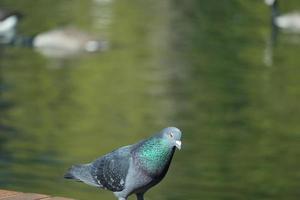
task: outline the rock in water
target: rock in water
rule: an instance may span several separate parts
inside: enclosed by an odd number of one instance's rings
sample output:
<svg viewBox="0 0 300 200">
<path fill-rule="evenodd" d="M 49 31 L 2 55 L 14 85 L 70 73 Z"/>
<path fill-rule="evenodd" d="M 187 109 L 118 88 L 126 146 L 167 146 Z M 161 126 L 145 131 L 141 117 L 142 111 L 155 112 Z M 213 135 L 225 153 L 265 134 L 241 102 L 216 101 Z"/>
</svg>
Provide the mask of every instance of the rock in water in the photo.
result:
<svg viewBox="0 0 300 200">
<path fill-rule="evenodd" d="M 173 127 L 169 127 L 164 129 L 157 134 L 147 139 L 132 145 L 122 147 L 111 152 L 87 164 L 77 165 L 73 165 L 67 172 L 64 177 L 68 179 L 73 179 L 94 186 L 112 191 L 119 200 L 126 200 L 129 195 L 136 194 L 138 200 L 143 200 L 144 193 L 149 189 L 161 181 L 167 172 L 173 156 L 176 146 L 179 150 L 181 147 L 181 131 L 177 128 Z"/>
</svg>

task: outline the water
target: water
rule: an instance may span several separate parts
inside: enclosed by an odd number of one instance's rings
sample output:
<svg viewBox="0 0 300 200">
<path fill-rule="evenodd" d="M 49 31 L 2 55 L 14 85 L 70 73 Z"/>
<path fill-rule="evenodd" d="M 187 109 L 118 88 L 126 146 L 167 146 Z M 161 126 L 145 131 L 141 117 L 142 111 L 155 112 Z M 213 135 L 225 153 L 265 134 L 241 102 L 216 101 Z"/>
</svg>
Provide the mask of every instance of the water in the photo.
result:
<svg viewBox="0 0 300 200">
<path fill-rule="evenodd" d="M 236 199 L 299 199 L 300 193 L 299 150 L 300 128 L 299 119 L 300 75 L 300 36 L 280 33 L 275 46 L 270 46 L 269 9 L 260 1 L 245 1 L 241 0 L 223 1 L 216 0 L 204 1 L 195 0 L 185 1 L 136 1 L 99 0 L 81 1 L 54 0 L 33 1 L 2 0 L 1 5 L 23 11 L 26 15 L 20 27 L 20 32 L 33 34 L 66 24 L 71 24 L 109 40 L 111 48 L 106 52 L 61 60 L 50 59 L 31 49 L 13 47 L 0 50 L 0 188 L 70 197 L 81 199 L 116 199 L 110 192 L 62 179 L 64 172 L 71 164 L 87 162 L 120 146 L 133 143 L 167 126 L 177 126 L 183 130 L 183 149 L 176 153 L 169 172 L 163 182 L 146 194 L 147 199 L 229 200 Z M 291 0 L 282 5 L 283 11 L 300 9 L 299 1 Z"/>
</svg>

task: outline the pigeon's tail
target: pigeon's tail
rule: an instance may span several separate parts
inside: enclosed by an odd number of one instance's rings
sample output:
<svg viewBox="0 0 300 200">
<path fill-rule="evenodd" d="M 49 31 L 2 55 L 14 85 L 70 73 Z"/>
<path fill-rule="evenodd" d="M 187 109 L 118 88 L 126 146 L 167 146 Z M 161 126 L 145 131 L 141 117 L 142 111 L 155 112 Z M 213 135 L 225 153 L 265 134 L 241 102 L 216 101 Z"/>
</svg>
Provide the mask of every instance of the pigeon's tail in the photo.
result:
<svg viewBox="0 0 300 200">
<path fill-rule="evenodd" d="M 91 164 L 84 164 L 82 165 L 74 165 L 65 173 L 64 178 L 69 179 L 73 179 L 77 181 L 80 181 L 93 186 L 99 187 L 99 186 L 95 180 L 93 178 L 91 174 Z"/>
<path fill-rule="evenodd" d="M 72 166 L 72 167 L 68 169 L 68 171 L 64 174 L 64 178 L 67 179 L 76 179 L 74 175 L 73 174 L 73 170 L 74 166 Z"/>
<path fill-rule="evenodd" d="M 80 176 L 84 165 L 74 165 L 70 168 L 69 168 L 67 172 L 65 173 L 64 178 L 69 179 L 74 179 L 79 180 L 81 179 L 77 176 Z"/>
</svg>

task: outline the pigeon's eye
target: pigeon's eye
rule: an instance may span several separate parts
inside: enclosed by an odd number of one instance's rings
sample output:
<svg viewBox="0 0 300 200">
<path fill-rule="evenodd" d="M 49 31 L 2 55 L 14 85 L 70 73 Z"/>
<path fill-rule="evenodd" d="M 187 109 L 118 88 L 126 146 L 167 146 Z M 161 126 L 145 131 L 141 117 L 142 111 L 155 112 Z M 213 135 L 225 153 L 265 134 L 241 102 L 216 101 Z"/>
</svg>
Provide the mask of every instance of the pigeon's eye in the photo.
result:
<svg viewBox="0 0 300 200">
<path fill-rule="evenodd" d="M 172 138 L 174 137 L 172 131 L 169 135 L 171 139 Z"/>
</svg>

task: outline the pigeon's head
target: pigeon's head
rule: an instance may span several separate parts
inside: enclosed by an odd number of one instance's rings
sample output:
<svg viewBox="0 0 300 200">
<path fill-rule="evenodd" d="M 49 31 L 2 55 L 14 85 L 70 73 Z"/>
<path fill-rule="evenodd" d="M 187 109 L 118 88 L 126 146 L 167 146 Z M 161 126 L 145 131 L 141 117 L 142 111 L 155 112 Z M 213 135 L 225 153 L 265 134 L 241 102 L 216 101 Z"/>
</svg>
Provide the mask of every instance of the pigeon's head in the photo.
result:
<svg viewBox="0 0 300 200">
<path fill-rule="evenodd" d="M 174 127 L 170 127 L 163 129 L 161 132 L 162 136 L 164 139 L 169 141 L 172 145 L 177 147 L 180 151 L 181 147 L 181 137 L 182 133 L 181 132 L 178 128 Z"/>
</svg>

